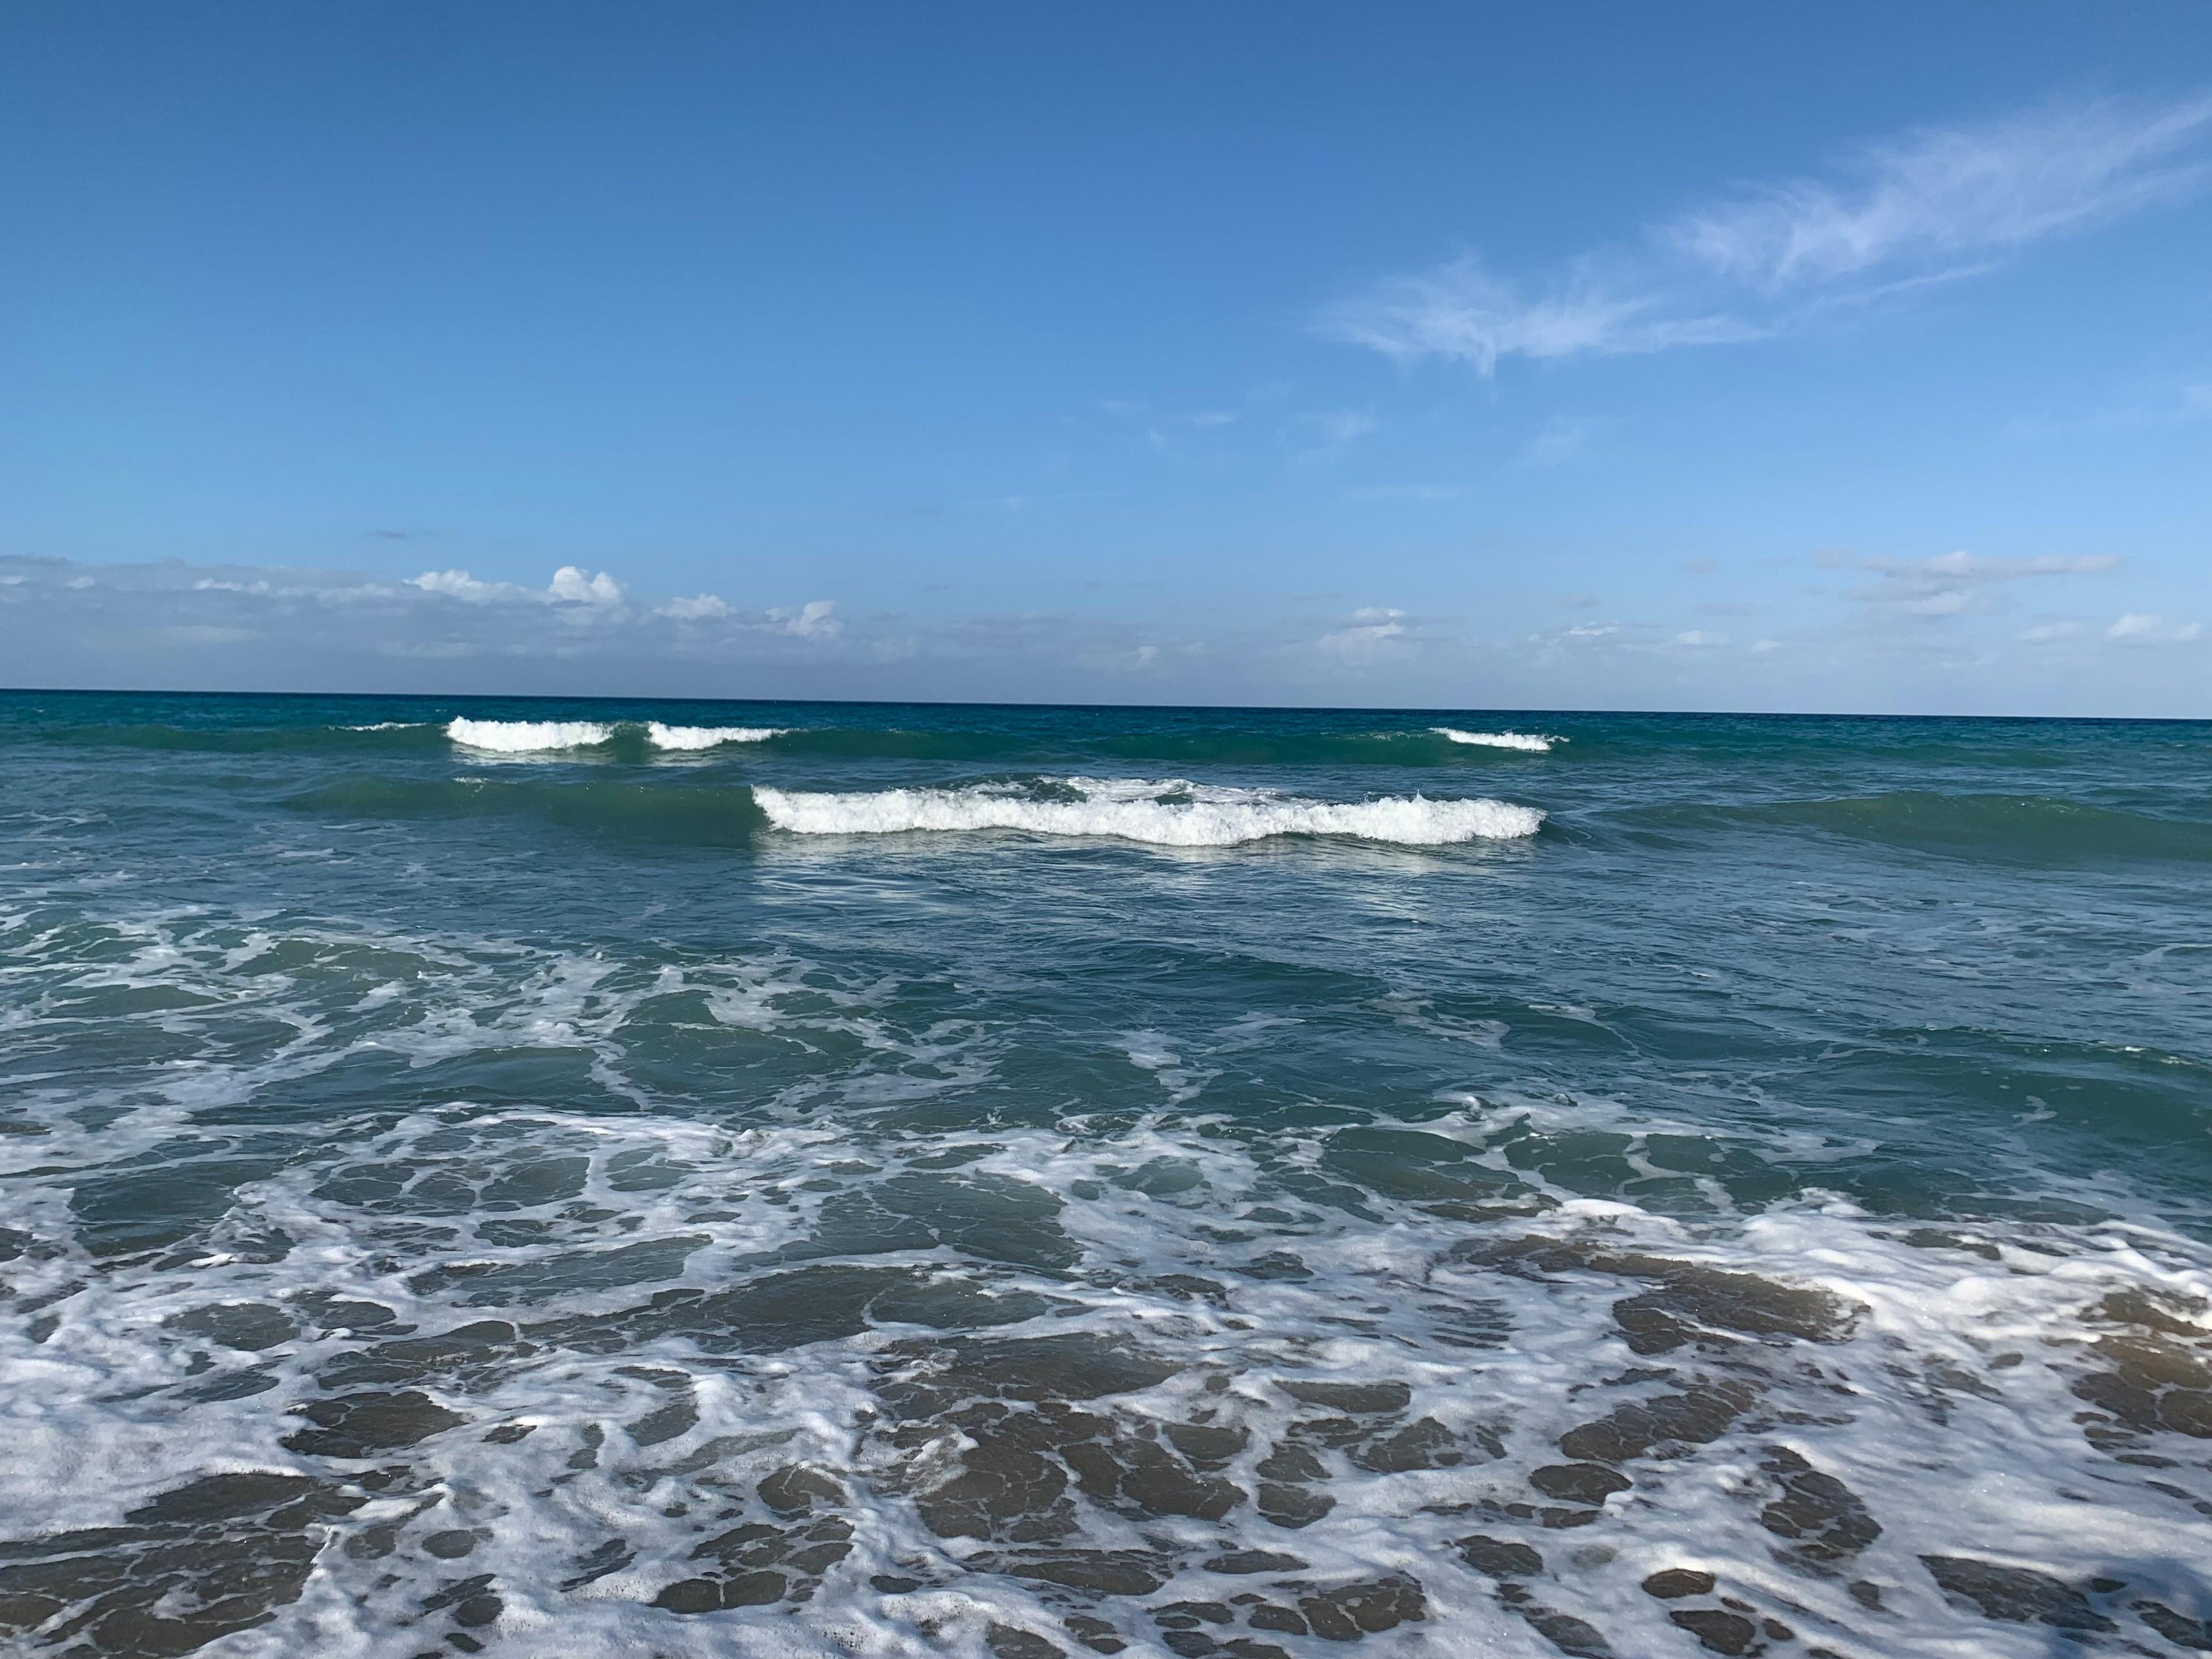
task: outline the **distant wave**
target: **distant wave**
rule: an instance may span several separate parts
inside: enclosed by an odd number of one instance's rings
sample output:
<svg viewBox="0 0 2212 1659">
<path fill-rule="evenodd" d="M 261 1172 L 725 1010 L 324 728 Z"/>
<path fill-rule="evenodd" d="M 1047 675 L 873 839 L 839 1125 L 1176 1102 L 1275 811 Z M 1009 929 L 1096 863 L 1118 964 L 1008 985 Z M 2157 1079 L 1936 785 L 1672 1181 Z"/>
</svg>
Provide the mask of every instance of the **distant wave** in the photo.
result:
<svg viewBox="0 0 2212 1659">
<path fill-rule="evenodd" d="M 41 734 L 45 741 L 147 749 L 225 752 L 435 753 L 453 744 L 475 755 L 556 760 L 570 750 L 590 750 L 593 759 L 629 763 L 682 756 L 711 758 L 719 751 L 824 761 L 907 760 L 1085 771 L 1180 771 L 1218 766 L 1389 767 L 1462 769 L 1506 751 L 1540 753 L 1565 740 L 1513 732 L 1474 733 L 1446 727 L 1354 732 L 1221 727 L 1181 730 L 915 729 L 817 726 L 690 726 L 649 720 L 505 720 L 462 716 L 453 720 L 242 727 L 130 725 L 77 726 Z"/>
<path fill-rule="evenodd" d="M 513 754 L 546 753 L 605 744 L 622 736 L 623 742 L 635 744 L 641 732 L 649 746 L 664 751 L 694 752 L 714 749 L 726 744 L 757 744 L 783 735 L 784 728 L 672 726 L 658 721 L 632 722 L 479 720 L 459 717 L 446 725 L 446 734 L 455 743 L 479 751 Z"/>
<path fill-rule="evenodd" d="M 652 745 L 665 750 L 689 751 L 708 750 L 726 744 L 757 744 L 783 735 L 786 728 L 774 728 L 669 726 L 658 721 L 647 723 L 647 735 Z"/>
<path fill-rule="evenodd" d="M 1316 802 L 1265 790 L 1202 786 L 1184 781 L 1079 778 L 1041 781 L 1031 786 L 988 784 L 951 788 L 903 788 L 853 793 L 806 793 L 756 787 L 754 803 L 776 829 L 806 835 L 884 834 L 921 830 L 1013 830 L 1054 836 L 1116 838 L 1166 846 L 1231 846 L 1279 836 L 1333 836 L 1407 845 L 1440 845 L 1480 839 L 1512 840 L 1535 834 L 1546 815 L 1539 810 L 1492 799 L 1439 800 L 1417 795 L 1350 803 Z"/>
<path fill-rule="evenodd" d="M 517 721 L 479 720 L 461 717 L 448 722 L 447 734 L 456 744 L 483 751 L 502 753 L 525 753 L 561 750 L 607 743 L 613 733 L 612 725 L 582 721 Z"/>
<path fill-rule="evenodd" d="M 1474 732 L 1446 726 L 1437 726 L 1430 729 L 1454 744 L 1541 753 L 1549 753 L 1555 744 L 1565 739 L 1549 736 L 1514 732 Z"/>
</svg>

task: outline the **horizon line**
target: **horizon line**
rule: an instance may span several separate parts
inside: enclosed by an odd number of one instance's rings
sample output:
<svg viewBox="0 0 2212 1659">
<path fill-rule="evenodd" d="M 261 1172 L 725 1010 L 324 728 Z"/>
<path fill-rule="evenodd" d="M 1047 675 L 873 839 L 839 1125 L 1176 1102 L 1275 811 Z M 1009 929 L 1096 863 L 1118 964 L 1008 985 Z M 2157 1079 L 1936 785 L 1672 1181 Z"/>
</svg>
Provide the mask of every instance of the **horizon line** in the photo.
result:
<svg viewBox="0 0 2212 1659">
<path fill-rule="evenodd" d="M 688 704 L 1121 711 L 1358 714 L 1552 715 L 1587 718 L 1675 718 L 1704 719 L 2002 721 L 2057 723 L 2212 725 L 2212 715 L 2148 715 L 1911 713 L 1774 709 L 1591 708 L 1460 705 L 1249 703 L 1083 702 L 972 699 L 703 696 L 653 694 L 609 694 L 275 690 L 218 690 L 175 688 L 0 686 L 0 696 L 37 696 L 307 698 L 428 702 L 612 703 L 655 702 Z"/>
</svg>

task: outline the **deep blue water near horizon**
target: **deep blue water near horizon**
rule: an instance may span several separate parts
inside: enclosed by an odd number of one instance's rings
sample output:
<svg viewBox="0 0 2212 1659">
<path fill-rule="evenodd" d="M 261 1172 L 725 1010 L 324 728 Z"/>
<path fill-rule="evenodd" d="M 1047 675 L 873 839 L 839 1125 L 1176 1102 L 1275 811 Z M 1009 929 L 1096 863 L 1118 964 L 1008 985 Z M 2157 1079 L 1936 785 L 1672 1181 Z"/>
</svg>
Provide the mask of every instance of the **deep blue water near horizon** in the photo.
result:
<svg viewBox="0 0 2212 1659">
<path fill-rule="evenodd" d="M 0 692 L 0 1635 L 25 1650 L 106 1654 L 1989 1654 L 2202 1650 L 2212 1604 L 2212 724 L 1935 719 Z"/>
</svg>

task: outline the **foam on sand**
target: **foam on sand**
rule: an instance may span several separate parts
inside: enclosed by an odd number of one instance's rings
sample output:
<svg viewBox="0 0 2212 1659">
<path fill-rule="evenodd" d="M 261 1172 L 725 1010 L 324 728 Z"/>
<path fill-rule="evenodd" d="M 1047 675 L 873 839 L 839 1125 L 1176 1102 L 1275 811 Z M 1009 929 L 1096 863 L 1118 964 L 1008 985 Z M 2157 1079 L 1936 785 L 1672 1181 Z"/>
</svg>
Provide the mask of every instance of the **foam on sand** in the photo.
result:
<svg viewBox="0 0 2212 1659">
<path fill-rule="evenodd" d="M 1504 749 L 1538 753 L 1549 753 L 1555 744 L 1566 739 L 1544 735 L 1512 732 L 1476 732 L 1445 726 L 1430 728 L 1435 732 L 1458 744 Z"/>
<path fill-rule="evenodd" d="M 647 734 L 653 746 L 665 750 L 695 751 L 712 749 L 725 744 L 757 744 L 782 734 L 784 728 L 672 726 L 653 720 L 647 725 Z"/>
<path fill-rule="evenodd" d="M 1334 804 L 1287 796 L 1273 791 L 1198 785 L 1183 781 L 1076 777 L 1025 785 L 988 784 L 951 788 L 903 788 L 853 793 L 806 793 L 756 787 L 754 800 L 774 826 L 789 832 L 813 835 L 887 834 L 921 830 L 1013 830 L 1052 836 L 1109 837 L 1167 846 L 1230 846 L 1285 835 L 1334 836 L 1408 845 L 1440 845 L 1480 839 L 1510 840 L 1534 835 L 1546 817 L 1540 810 L 1489 799 L 1445 800 L 1416 795 Z"/>
<path fill-rule="evenodd" d="M 501 753 L 525 753 L 558 750 L 604 744 L 612 735 L 612 726 L 604 723 L 577 721 L 500 721 L 455 718 L 446 727 L 447 736 L 457 744 L 476 750 Z"/>
</svg>

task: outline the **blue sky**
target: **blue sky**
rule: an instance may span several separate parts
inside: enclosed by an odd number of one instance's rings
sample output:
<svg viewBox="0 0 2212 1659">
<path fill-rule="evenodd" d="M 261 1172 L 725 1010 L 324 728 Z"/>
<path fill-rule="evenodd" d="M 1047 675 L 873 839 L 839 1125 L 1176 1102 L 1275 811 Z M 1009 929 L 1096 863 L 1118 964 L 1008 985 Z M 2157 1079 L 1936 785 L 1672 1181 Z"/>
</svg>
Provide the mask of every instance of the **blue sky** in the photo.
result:
<svg viewBox="0 0 2212 1659">
<path fill-rule="evenodd" d="M 0 12 L 0 183 L 11 232 L 0 272 L 0 681 L 16 684 L 1071 700 L 2212 714 L 2212 15 L 2203 4 L 1351 6 L 136 5 L 21 0 Z"/>
</svg>

